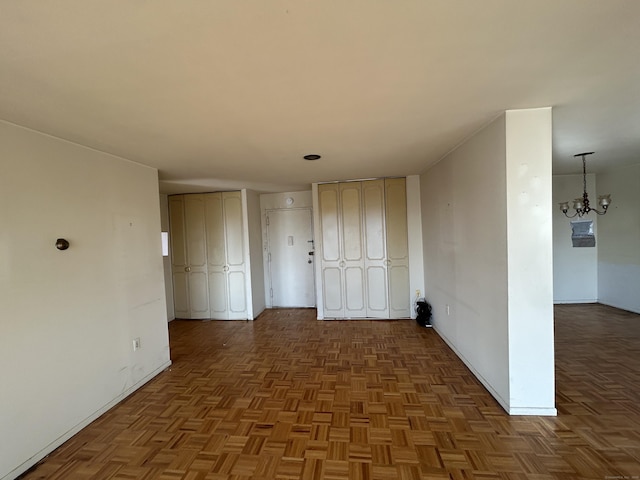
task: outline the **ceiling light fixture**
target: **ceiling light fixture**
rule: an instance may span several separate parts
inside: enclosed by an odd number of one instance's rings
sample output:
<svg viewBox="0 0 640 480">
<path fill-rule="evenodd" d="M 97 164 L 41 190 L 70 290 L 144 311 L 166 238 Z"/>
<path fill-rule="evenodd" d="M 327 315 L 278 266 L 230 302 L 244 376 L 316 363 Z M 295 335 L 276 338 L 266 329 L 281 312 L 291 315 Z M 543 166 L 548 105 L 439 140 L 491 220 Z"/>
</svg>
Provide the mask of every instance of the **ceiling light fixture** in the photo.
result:
<svg viewBox="0 0 640 480">
<path fill-rule="evenodd" d="M 574 155 L 574 157 L 582 157 L 583 169 L 583 192 L 582 197 L 574 199 L 573 204 L 574 214 L 570 216 L 567 213 L 569 209 L 569 202 L 560 202 L 560 210 L 569 218 L 572 218 L 576 216 L 581 217 L 592 211 L 599 215 L 603 215 L 606 214 L 608 207 L 611 202 L 611 198 L 610 194 L 600 195 L 598 198 L 598 203 L 601 208 L 602 206 L 602 211 L 590 207 L 589 202 L 586 184 L 586 156 L 595 153 L 593 152 L 587 152 Z"/>
<path fill-rule="evenodd" d="M 313 161 L 313 160 L 317 160 L 321 158 L 321 156 L 317 154 L 309 154 L 302 157 L 306 160 Z"/>
</svg>

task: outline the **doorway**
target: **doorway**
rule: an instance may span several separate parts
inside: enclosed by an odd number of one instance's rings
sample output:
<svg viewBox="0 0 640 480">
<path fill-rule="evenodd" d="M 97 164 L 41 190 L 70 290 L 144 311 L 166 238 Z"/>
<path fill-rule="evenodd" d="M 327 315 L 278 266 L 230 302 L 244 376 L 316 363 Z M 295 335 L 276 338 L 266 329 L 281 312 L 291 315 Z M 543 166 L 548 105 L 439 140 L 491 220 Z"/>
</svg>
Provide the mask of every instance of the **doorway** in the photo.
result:
<svg viewBox="0 0 640 480">
<path fill-rule="evenodd" d="M 312 225 L 312 211 L 308 208 L 266 210 L 267 227 L 268 263 L 271 303 L 272 307 L 315 307 L 314 258 L 313 232 Z"/>
</svg>

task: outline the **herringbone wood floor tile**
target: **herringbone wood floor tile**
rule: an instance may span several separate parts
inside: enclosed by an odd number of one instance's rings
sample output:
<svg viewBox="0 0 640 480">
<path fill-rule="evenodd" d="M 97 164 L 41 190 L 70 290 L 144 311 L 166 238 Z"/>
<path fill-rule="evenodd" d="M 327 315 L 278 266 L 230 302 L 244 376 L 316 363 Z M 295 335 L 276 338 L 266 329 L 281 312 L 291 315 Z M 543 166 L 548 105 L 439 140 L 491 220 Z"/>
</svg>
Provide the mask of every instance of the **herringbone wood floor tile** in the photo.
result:
<svg viewBox="0 0 640 480">
<path fill-rule="evenodd" d="M 173 366 L 86 428 L 54 452 L 23 479 L 151 479 L 174 480 L 253 479 L 356 479 L 379 480 L 412 479 L 631 479 L 640 477 L 640 316 L 599 305 L 576 305 L 556 307 L 556 368 L 558 417 L 509 417 L 433 330 L 424 329 L 410 321 L 364 321 L 316 322 L 314 310 L 268 310 L 254 322 L 174 321 L 169 325 Z"/>
</svg>

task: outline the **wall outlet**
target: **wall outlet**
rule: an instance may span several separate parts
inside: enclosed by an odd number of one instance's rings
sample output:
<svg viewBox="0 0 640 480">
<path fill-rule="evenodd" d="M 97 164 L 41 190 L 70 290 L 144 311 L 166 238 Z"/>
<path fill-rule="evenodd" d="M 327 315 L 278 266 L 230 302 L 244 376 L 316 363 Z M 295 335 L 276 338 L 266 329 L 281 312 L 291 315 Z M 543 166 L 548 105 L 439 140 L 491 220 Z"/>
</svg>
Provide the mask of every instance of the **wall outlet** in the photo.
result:
<svg viewBox="0 0 640 480">
<path fill-rule="evenodd" d="M 416 297 L 418 297 L 419 298 L 421 294 L 421 290 L 419 289 L 417 289 L 416 292 Z"/>
<path fill-rule="evenodd" d="M 135 337 L 137 338 L 133 339 L 133 351 L 136 351 L 140 349 L 141 347 L 141 342 L 139 337 Z"/>
</svg>

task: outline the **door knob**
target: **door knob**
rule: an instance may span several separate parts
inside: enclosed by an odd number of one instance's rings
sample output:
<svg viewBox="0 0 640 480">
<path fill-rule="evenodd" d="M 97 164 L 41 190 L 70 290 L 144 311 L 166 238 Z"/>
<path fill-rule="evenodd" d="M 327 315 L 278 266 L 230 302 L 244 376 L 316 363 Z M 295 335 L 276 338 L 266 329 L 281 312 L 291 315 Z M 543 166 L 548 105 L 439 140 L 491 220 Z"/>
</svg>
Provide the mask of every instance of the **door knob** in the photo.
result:
<svg viewBox="0 0 640 480">
<path fill-rule="evenodd" d="M 229 270 L 229 266 L 225 265 L 223 268 L 223 270 L 224 272 L 228 272 Z"/>
<path fill-rule="evenodd" d="M 185 272 L 189 272 L 191 271 L 191 267 L 185 267 Z"/>
</svg>

